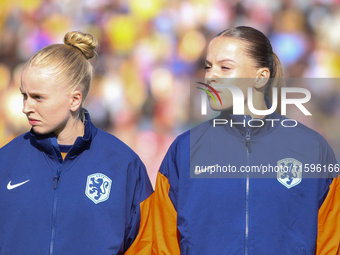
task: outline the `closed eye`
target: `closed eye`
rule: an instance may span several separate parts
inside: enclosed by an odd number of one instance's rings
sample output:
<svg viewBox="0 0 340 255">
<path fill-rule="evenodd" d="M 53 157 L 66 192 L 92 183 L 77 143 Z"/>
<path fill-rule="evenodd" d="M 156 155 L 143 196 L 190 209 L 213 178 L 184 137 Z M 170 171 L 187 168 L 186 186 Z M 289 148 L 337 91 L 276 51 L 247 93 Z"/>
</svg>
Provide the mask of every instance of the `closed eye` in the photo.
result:
<svg viewBox="0 0 340 255">
<path fill-rule="evenodd" d="M 24 99 L 27 99 L 27 94 L 25 93 L 21 93 Z"/>
<path fill-rule="evenodd" d="M 39 95 L 36 95 L 32 97 L 35 98 L 33 99 L 40 100 L 44 98 Z"/>
</svg>

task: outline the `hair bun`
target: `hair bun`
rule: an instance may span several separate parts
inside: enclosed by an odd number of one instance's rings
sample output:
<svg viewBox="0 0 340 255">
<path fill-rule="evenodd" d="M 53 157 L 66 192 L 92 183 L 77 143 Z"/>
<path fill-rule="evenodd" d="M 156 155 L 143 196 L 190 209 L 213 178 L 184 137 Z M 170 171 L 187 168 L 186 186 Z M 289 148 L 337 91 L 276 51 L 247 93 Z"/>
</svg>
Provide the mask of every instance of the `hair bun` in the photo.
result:
<svg viewBox="0 0 340 255">
<path fill-rule="evenodd" d="M 90 34 L 74 31 L 70 32 L 68 32 L 64 37 L 64 44 L 73 46 L 79 49 L 84 55 L 87 59 L 90 59 L 94 57 L 95 53 L 95 49 L 96 49 L 98 45 L 98 41 Z"/>
</svg>

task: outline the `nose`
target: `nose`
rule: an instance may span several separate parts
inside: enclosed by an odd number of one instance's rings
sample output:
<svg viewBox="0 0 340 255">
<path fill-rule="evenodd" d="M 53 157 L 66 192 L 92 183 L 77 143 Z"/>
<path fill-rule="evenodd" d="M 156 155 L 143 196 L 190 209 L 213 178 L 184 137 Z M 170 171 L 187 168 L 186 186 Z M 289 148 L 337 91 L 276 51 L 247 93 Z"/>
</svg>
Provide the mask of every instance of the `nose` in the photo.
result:
<svg viewBox="0 0 340 255">
<path fill-rule="evenodd" d="M 219 78 L 219 74 L 218 76 L 216 68 L 212 67 L 211 68 L 208 72 L 205 73 L 205 82 L 208 84 L 215 83 L 213 82 L 217 83 L 217 79 Z"/>
<path fill-rule="evenodd" d="M 211 79 L 209 78 L 214 78 L 216 76 L 214 71 L 212 70 L 214 69 L 210 70 L 211 71 L 207 72 L 206 71 L 205 78 Z"/>
<path fill-rule="evenodd" d="M 30 99 L 24 99 L 23 102 L 23 107 L 22 112 L 27 115 L 28 114 L 34 112 L 34 108 L 32 107 L 32 103 Z"/>
<path fill-rule="evenodd" d="M 218 83 L 218 79 L 217 79 L 216 75 L 206 75 L 204 81 L 206 84 L 211 85 L 215 83 Z"/>
</svg>

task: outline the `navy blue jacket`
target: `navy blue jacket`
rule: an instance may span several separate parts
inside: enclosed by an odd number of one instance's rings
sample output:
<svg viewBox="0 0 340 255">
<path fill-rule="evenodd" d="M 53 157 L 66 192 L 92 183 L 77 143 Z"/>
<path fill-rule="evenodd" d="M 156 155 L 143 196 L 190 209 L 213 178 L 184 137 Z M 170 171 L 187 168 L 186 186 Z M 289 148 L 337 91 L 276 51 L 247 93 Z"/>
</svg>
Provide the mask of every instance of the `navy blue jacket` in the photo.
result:
<svg viewBox="0 0 340 255">
<path fill-rule="evenodd" d="M 78 137 L 62 164 L 59 160 L 60 153 L 56 138 L 53 134 L 42 136 L 29 132 L 18 137 L 0 149 L 0 254 L 12 255 L 33 254 L 102 254 L 123 254 L 132 244 L 140 231 L 141 213 L 140 203 L 147 200 L 153 191 L 145 167 L 137 155 L 127 146 L 117 138 L 95 127 L 86 112 L 85 131 L 84 137 Z"/>
<path fill-rule="evenodd" d="M 154 254 L 203 254 L 257 254 L 262 255 L 283 254 L 288 255 L 315 254 L 317 238 L 328 231 L 320 222 L 323 233 L 318 232 L 318 214 L 328 194 L 330 203 L 336 194 L 340 192 L 338 182 L 332 186 L 337 192 L 330 191 L 333 179 L 327 168 L 325 173 L 310 173 L 312 167 L 338 167 L 333 151 L 323 137 L 314 131 L 299 123 L 296 127 L 285 127 L 280 123 L 286 118 L 275 113 L 265 117 L 263 127 L 251 127 L 240 124 L 230 126 L 230 121 L 242 123 L 246 116 L 223 114 L 216 118 L 229 120 L 227 124 L 213 126 L 213 120 L 206 122 L 179 136 L 172 144 L 163 161 L 158 174 L 155 190 L 155 206 L 153 210 L 154 224 Z M 283 173 L 274 172 L 270 173 L 255 172 L 262 166 L 270 167 L 281 166 L 291 172 Z M 339 227 L 337 232 L 329 235 L 335 239 L 335 246 L 330 248 L 335 255 L 340 243 Z M 332 204 L 333 215 L 338 220 L 331 224 L 339 222 L 340 214 L 339 205 Z M 283 125 L 295 125 L 286 121 Z M 275 119 L 280 121 L 266 121 L 266 119 Z M 300 170 L 301 175 L 292 169 Z M 254 122 L 253 125 L 261 125 Z"/>
</svg>

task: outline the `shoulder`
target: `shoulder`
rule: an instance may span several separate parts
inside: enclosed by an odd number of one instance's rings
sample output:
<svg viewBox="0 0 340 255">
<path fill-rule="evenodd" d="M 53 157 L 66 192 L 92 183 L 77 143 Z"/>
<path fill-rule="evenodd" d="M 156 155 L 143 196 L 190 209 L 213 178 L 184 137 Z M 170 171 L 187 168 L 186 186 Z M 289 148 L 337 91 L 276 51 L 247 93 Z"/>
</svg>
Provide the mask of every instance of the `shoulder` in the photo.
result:
<svg viewBox="0 0 340 255">
<path fill-rule="evenodd" d="M 101 151 L 103 154 L 108 156 L 111 155 L 121 160 L 125 160 L 124 159 L 129 161 L 140 160 L 137 154 L 127 145 L 122 141 L 115 136 L 106 132 L 102 130 L 98 129 L 98 131 L 92 142 L 93 149 L 97 149 Z"/>
<path fill-rule="evenodd" d="M 295 122 L 298 124 L 296 126 L 292 127 L 284 127 L 282 124 L 279 129 L 283 136 L 283 138 L 289 138 L 293 139 L 297 141 L 302 141 L 317 144 L 323 147 L 329 147 L 328 143 L 324 137 L 320 134 L 314 130 L 299 122 Z M 283 120 L 288 119 L 284 117 Z"/>
<path fill-rule="evenodd" d="M 336 158 L 333 150 L 329 144 L 323 136 L 314 130 L 308 127 L 303 124 L 298 122 L 296 126 L 292 127 L 287 127 L 279 126 L 278 130 L 280 131 L 280 135 L 275 137 L 275 140 L 279 142 L 281 146 L 288 148 L 295 151 L 300 154 L 311 156 L 314 158 L 319 159 L 320 164 L 336 164 Z"/>
<path fill-rule="evenodd" d="M 173 143 L 174 145 L 181 146 L 189 146 L 190 144 L 190 140 L 194 139 L 197 140 L 196 138 L 203 137 L 203 135 L 206 135 L 212 131 L 213 131 L 212 126 L 212 120 L 211 120 L 204 122 L 194 127 L 178 136 Z"/>
<path fill-rule="evenodd" d="M 30 144 L 30 132 L 27 132 L 15 138 L 4 146 L 0 148 L 0 155 L 4 154 L 4 153 L 18 150 L 18 149 Z"/>
<path fill-rule="evenodd" d="M 205 122 L 204 122 L 193 128 L 179 135 L 173 142 L 168 150 L 163 163 L 169 161 L 175 162 L 178 166 L 183 165 L 187 166 L 190 158 L 190 149 L 194 142 L 196 144 L 204 140 L 206 140 L 209 136 L 211 131 L 213 131 L 212 126 L 212 121 L 210 120 Z"/>
<path fill-rule="evenodd" d="M 30 157 L 35 149 L 32 145 L 30 139 L 30 133 L 28 132 L 17 137 L 1 148 L 0 149 L 0 160 L 1 164 L 0 168 L 15 163 L 13 162 L 18 162 L 19 159 Z"/>
</svg>

